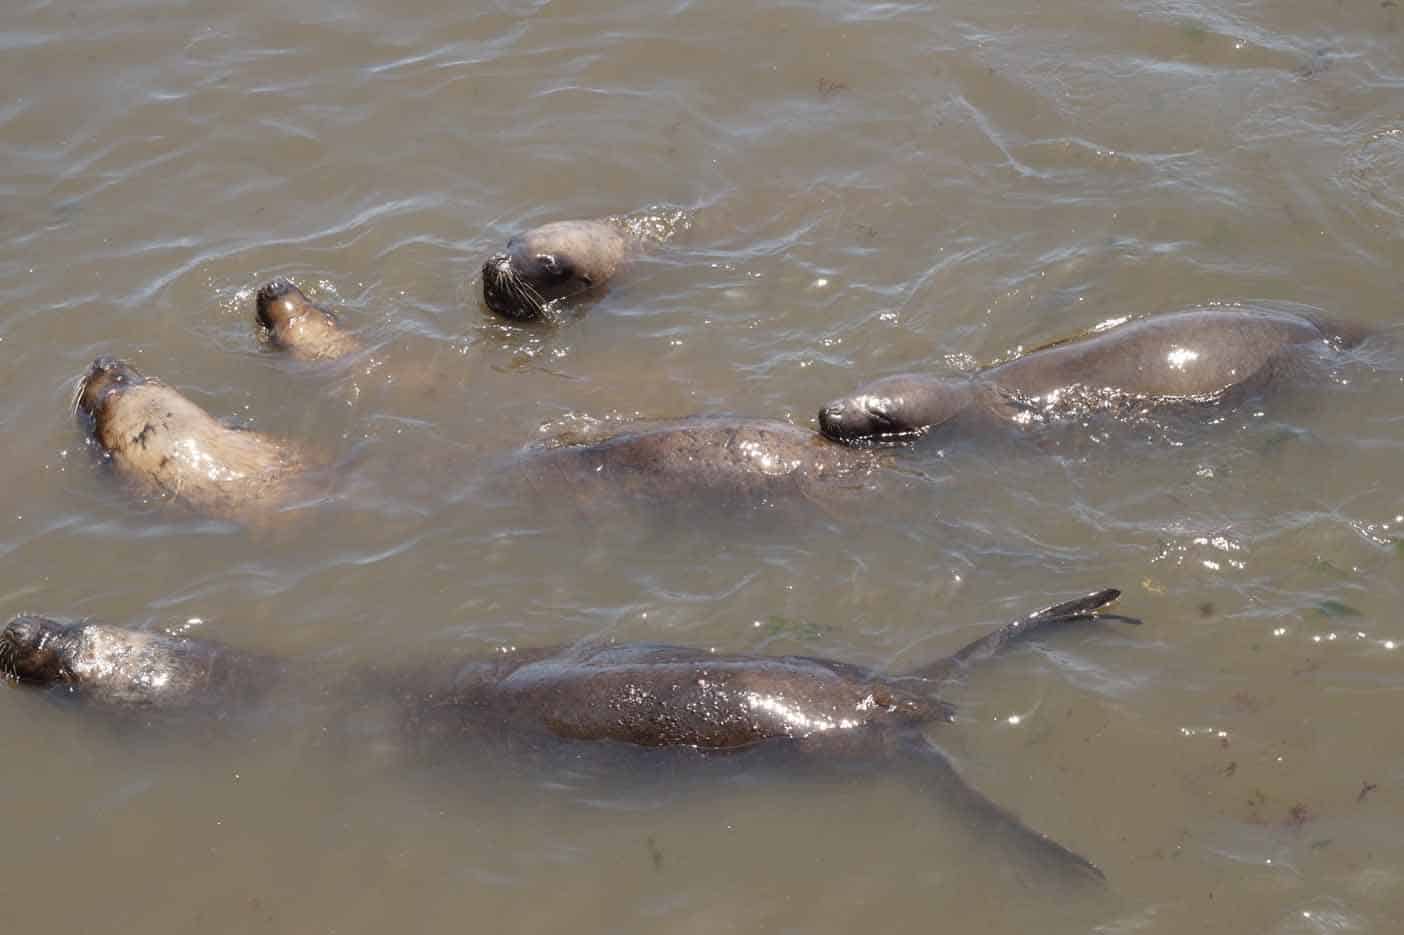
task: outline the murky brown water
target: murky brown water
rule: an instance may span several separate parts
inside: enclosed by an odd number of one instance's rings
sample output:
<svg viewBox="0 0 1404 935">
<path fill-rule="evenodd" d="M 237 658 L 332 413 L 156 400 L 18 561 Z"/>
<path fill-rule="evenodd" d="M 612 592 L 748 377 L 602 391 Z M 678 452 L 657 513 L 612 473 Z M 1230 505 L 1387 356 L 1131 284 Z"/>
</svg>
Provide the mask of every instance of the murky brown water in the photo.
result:
<svg viewBox="0 0 1404 935">
<path fill-rule="evenodd" d="M 1404 243 L 1404 7 L 1376 1 L 878 4 L 572 3 L 289 2 L 168 4 L 13 4 L 0 18 L 0 270 L 4 513 L 0 612 L 39 611 L 192 632 L 263 652 L 355 664 L 384 652 L 419 661 L 599 636 L 830 656 L 895 669 L 941 654 L 1002 619 L 1082 590 L 1117 584 L 1145 627 L 1070 632 L 985 670 L 961 694 L 962 722 L 936 734 L 979 786 L 1108 871 L 1104 897 L 1067 897 L 1017 885 L 960 836 L 960 819 L 900 784 L 729 781 L 720 788 L 596 784 L 528 774 L 511 787 L 470 761 L 422 776 L 358 766 L 284 730 L 231 741 L 160 743 L 10 690 L 0 704 L 6 837 L 0 883 L 7 925 L 79 932 L 486 930 L 545 932 L 883 931 L 910 924 L 992 932 L 1395 931 L 1404 915 L 1403 521 L 1404 363 L 1395 333 Z M 598 421 L 724 411 L 810 423 L 818 404 L 882 373 L 987 361 L 1122 316 L 1234 301 L 1299 303 L 1386 328 L 1327 383 L 1212 425 L 1105 433 L 1095 425 L 1044 454 L 968 446 L 908 454 L 906 499 L 866 518 L 752 532 L 710 523 L 585 529 L 479 495 L 458 468 L 554 432 L 589 429 Z M 73 380 L 98 352 L 126 355 L 217 413 L 318 445 L 349 461 L 353 491 L 285 535 L 258 536 L 131 503 L 94 471 L 66 409 Z M 556 331 L 503 327 L 480 307 L 477 266 L 519 228 L 547 220 L 631 211 L 653 203 L 692 209 L 696 227 Z M 433 393 L 385 388 L 352 367 L 307 367 L 262 351 L 251 337 L 251 291 L 274 274 L 288 274 L 341 308 L 390 362 L 434 368 Z"/>
</svg>

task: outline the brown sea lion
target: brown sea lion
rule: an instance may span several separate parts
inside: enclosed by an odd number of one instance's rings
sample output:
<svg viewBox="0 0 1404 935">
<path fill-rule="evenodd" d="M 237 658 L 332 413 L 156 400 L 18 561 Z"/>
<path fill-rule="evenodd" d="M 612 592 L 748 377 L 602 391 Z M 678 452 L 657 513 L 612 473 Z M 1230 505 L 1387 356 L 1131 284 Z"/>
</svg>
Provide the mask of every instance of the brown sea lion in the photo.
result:
<svg viewBox="0 0 1404 935">
<path fill-rule="evenodd" d="M 508 241 L 506 252 L 490 257 L 482 268 L 484 302 L 490 310 L 505 317 L 520 321 L 552 319 L 555 307 L 560 301 L 603 286 L 627 263 L 653 245 L 661 242 L 689 223 L 683 213 L 673 213 L 552 222 L 514 236 Z"/>
<path fill-rule="evenodd" d="M 255 319 L 261 334 L 269 346 L 301 361 L 323 363 L 358 357 L 356 363 L 338 384 L 335 392 L 350 404 L 358 400 L 364 391 L 377 387 L 415 396 L 435 396 L 455 378 L 440 366 L 432 349 L 418 348 L 411 353 L 399 348 L 388 351 L 378 348 L 370 349 L 348 329 L 336 313 L 320 304 L 312 302 L 298 287 L 283 278 L 263 285 L 256 294 Z"/>
<path fill-rule="evenodd" d="M 87 621 L 69 624 L 31 615 L 15 617 L 0 635 L 0 673 L 23 684 L 58 687 L 81 695 L 86 702 L 108 706 L 183 708 L 214 706 L 257 695 L 271 682 L 270 663 L 211 642 L 181 638 Z"/>
<path fill-rule="evenodd" d="M 320 480 L 317 461 L 290 442 L 261 433 L 228 427 L 174 389 L 118 359 L 99 357 L 80 381 L 74 401 L 75 409 L 88 427 L 90 440 L 104 459 L 139 497 L 178 502 L 206 515 L 246 525 L 258 525 L 272 520 L 275 514 L 317 494 Z"/>
<path fill-rule="evenodd" d="M 870 453 L 838 445 L 809 430 L 781 421 L 719 417 L 697 417 L 647 425 L 589 444 L 529 449 L 516 456 L 502 470 L 540 494 L 573 497 L 584 512 L 628 502 L 645 504 L 652 509 L 673 505 L 690 510 L 700 503 L 724 512 L 752 509 L 806 509 L 818 503 L 827 508 L 847 496 L 856 496 L 871 490 L 880 477 L 880 462 Z"/>
<path fill-rule="evenodd" d="M 703 756 L 784 752 L 786 765 L 806 764 L 814 771 L 841 759 L 872 772 L 904 776 L 957 806 L 985 834 L 1000 838 L 1045 868 L 1081 879 L 1101 879 L 1101 872 L 1088 861 L 1029 828 L 962 781 L 943 754 L 925 739 L 922 728 L 952 719 L 952 709 L 936 693 L 963 671 L 1015 641 L 1055 625 L 1099 619 L 1136 620 L 1103 613 L 1120 593 L 1111 588 L 1038 611 L 980 638 L 948 658 L 893 678 L 858 666 L 814 657 L 729 654 L 658 644 L 584 644 L 561 648 L 517 651 L 455 666 L 447 679 L 427 678 L 420 687 L 396 684 L 382 674 L 367 682 L 352 681 L 358 696 L 378 685 L 385 699 L 358 698 L 343 712 L 364 726 L 368 708 L 399 711 L 378 721 L 392 731 L 425 734 L 436 743 L 460 745 L 505 732 L 511 739 L 506 748 L 614 742 L 596 750 L 682 748 Z M 278 683 L 309 684 L 322 696 L 327 685 L 228 649 L 216 643 L 151 634 L 90 622 L 68 624 L 26 615 L 15 619 L 0 635 L 0 671 L 24 685 L 53 688 L 107 708 L 228 711 L 230 700 L 255 699 Z"/>
<path fill-rule="evenodd" d="M 650 512 L 710 510 L 724 515 L 750 510 L 805 512 L 816 506 L 825 512 L 847 497 L 869 492 L 880 478 L 880 463 L 874 453 L 852 449 L 785 422 L 717 417 L 703 417 L 649 424 L 590 444 L 529 448 L 489 468 L 492 482 L 559 505 L 564 497 L 588 515 L 626 505 Z M 226 426 L 175 390 L 120 360 L 99 358 L 80 383 L 75 408 L 84 418 L 95 446 L 138 496 L 177 501 L 206 515 L 247 525 L 268 525 L 284 511 L 331 489 L 328 462 L 283 439 Z"/>
<path fill-rule="evenodd" d="M 806 429 L 775 421 L 704 417 L 648 425 L 591 444 L 530 448 L 489 468 L 492 482 L 560 504 L 563 497 L 589 516 L 624 505 L 651 511 L 710 509 L 729 514 L 746 509 L 805 510 L 815 505 L 827 510 L 845 497 L 870 490 L 879 476 L 879 460 L 871 453 L 838 445 Z M 91 441 L 138 496 L 177 501 L 206 515 L 247 525 L 267 525 L 289 508 L 329 491 L 332 480 L 324 460 L 286 440 L 224 425 L 177 391 L 120 360 L 100 357 L 81 381 L 74 406 L 89 428 Z"/>
<path fill-rule="evenodd" d="M 951 377 L 905 374 L 876 380 L 822 408 L 817 419 L 824 436 L 854 444 L 924 434 L 940 429 L 981 431 L 993 425 L 1040 423 L 1099 410 L 1136 411 L 1165 404 L 1204 403 L 1231 404 L 1245 394 L 1260 392 L 1280 377 L 1290 376 L 1313 355 L 1340 349 L 1362 340 L 1363 332 L 1351 326 L 1326 323 L 1306 315 L 1276 310 L 1207 308 L 1143 318 L 1084 337 L 1057 343 L 969 375 Z"/>
<path fill-rule="evenodd" d="M 338 359 L 362 351 L 362 344 L 345 330 L 336 314 L 323 306 L 312 302 L 300 289 L 285 279 L 277 279 L 261 287 L 256 294 L 256 318 L 271 345 L 288 353 L 298 359 L 312 361 Z"/>
</svg>

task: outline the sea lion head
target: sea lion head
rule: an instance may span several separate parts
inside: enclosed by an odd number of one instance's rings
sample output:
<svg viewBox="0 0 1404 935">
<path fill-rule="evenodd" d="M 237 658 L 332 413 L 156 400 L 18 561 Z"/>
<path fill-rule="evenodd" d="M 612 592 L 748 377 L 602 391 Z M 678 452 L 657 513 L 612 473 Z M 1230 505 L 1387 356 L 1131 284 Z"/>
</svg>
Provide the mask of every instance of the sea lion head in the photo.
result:
<svg viewBox="0 0 1404 935">
<path fill-rule="evenodd" d="M 256 320 L 270 344 L 299 358 L 309 360 L 335 359 L 355 351 L 359 345 L 343 329 L 336 314 L 309 299 L 300 289 L 288 280 L 280 278 L 261 286 L 256 295 Z"/>
<path fill-rule="evenodd" d="M 0 674 L 19 682 L 44 686 L 73 681 L 71 660 L 76 649 L 78 625 L 62 623 L 38 616 L 22 615 L 14 618 L 0 634 Z"/>
<path fill-rule="evenodd" d="M 484 301 L 493 312 L 517 320 L 533 320 L 547 317 L 550 302 L 577 294 L 602 284 L 612 276 L 630 248 L 630 240 L 618 226 L 605 221 L 567 221 L 547 224 L 511 238 L 505 252 L 492 256 L 483 266 Z"/>
<path fill-rule="evenodd" d="M 107 407 L 113 400 L 131 388 L 149 382 L 147 378 L 131 365 L 114 357 L 103 356 L 96 359 L 80 381 L 74 399 L 74 411 L 97 423 L 100 422 Z"/>
<path fill-rule="evenodd" d="M 850 444 L 860 444 L 886 440 L 895 440 L 927 433 L 953 418 L 970 404 L 974 393 L 970 381 L 961 378 L 945 379 L 913 375 L 900 375 L 877 380 L 865 385 L 853 394 L 831 402 L 820 410 L 818 420 L 821 432 L 828 438 Z"/>
<path fill-rule="evenodd" d="M 296 327 L 338 326 L 336 315 L 311 301 L 297 286 L 285 279 L 277 279 L 262 286 L 256 294 L 256 316 L 259 323 L 268 333 L 275 344 L 286 343 L 289 332 Z"/>
<path fill-rule="evenodd" d="M 256 293 L 256 316 L 259 324 L 277 339 L 278 334 L 288 328 L 292 322 L 312 312 L 320 312 L 299 288 L 288 280 L 279 278 L 264 285 Z"/>
</svg>

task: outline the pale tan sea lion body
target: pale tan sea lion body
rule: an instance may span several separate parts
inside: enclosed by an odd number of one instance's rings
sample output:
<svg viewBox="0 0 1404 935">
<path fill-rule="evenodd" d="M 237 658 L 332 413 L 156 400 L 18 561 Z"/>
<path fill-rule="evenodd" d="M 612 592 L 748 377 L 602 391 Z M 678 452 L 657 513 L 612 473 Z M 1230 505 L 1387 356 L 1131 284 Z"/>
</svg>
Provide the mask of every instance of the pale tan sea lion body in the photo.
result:
<svg viewBox="0 0 1404 935">
<path fill-rule="evenodd" d="M 177 503 L 207 516 L 246 525 L 259 525 L 272 521 L 277 514 L 317 495 L 318 462 L 292 442 L 262 433 L 228 427 L 177 391 L 158 380 L 146 377 L 129 364 L 110 358 L 98 358 L 80 383 L 75 408 L 87 420 L 91 439 L 106 462 L 139 498 Z"/>
</svg>

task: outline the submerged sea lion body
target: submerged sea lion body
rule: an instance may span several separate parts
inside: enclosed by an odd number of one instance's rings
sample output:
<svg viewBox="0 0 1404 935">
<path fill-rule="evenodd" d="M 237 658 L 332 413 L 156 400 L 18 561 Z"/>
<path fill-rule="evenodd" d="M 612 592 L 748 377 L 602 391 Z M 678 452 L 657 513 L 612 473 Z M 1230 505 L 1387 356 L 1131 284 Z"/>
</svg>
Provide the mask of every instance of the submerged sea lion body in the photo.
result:
<svg viewBox="0 0 1404 935">
<path fill-rule="evenodd" d="M 227 427 L 179 392 L 124 362 L 107 357 L 97 359 L 80 383 L 74 407 L 87 421 L 92 441 L 112 468 L 139 497 L 179 502 L 207 516 L 244 524 L 257 524 L 271 519 L 273 514 L 315 493 L 314 462 L 291 443 L 262 433 Z"/>
<path fill-rule="evenodd" d="M 799 507 L 869 490 L 877 479 L 878 462 L 871 454 L 837 445 L 809 430 L 779 421 L 717 417 L 699 417 L 652 425 L 589 444 L 531 449 L 517 456 L 505 470 L 540 494 L 565 492 L 587 510 L 599 503 L 637 502 L 660 506 L 705 503 L 723 510 Z"/>
<path fill-rule="evenodd" d="M 930 432 L 948 423 L 957 425 L 1036 422 L 1103 409 L 1138 408 L 1183 402 L 1231 402 L 1241 394 L 1259 392 L 1280 376 L 1291 374 L 1310 354 L 1352 344 L 1362 336 L 1355 330 L 1289 312 L 1262 310 L 1200 309 L 1140 319 L 1085 337 L 1057 343 L 971 375 L 945 378 L 912 373 L 879 379 L 824 407 L 818 416 L 822 433 L 835 440 L 855 442 Z"/>
<path fill-rule="evenodd" d="M 621 268 L 652 245 L 668 239 L 678 229 L 689 224 L 685 213 L 674 213 L 552 222 L 516 235 L 509 240 L 505 252 L 489 257 L 482 269 L 484 302 L 490 310 L 505 317 L 521 321 L 551 319 L 554 307 L 558 302 L 605 285 Z"/>
<path fill-rule="evenodd" d="M 587 645 L 513 652 L 464 665 L 446 678 L 428 679 L 420 686 L 399 684 L 382 676 L 355 684 L 357 693 L 381 691 L 381 700 L 358 698 L 342 709 L 352 720 L 389 699 L 397 713 L 384 722 L 410 746 L 471 744 L 478 737 L 506 732 L 531 747 L 547 737 L 560 744 L 611 742 L 637 749 L 683 748 L 705 754 L 782 748 L 820 765 L 836 758 L 851 759 L 880 774 L 898 770 L 951 799 L 985 831 L 999 836 L 1060 873 L 1099 878 L 1101 873 L 1084 859 L 1020 824 L 1018 820 L 962 782 L 942 754 L 922 738 L 921 726 L 950 719 L 950 708 L 935 695 L 957 672 L 1027 635 L 1059 624 L 1103 618 L 1136 621 L 1101 613 L 1120 593 L 1108 589 L 1028 615 L 972 643 L 954 655 L 902 677 L 887 677 L 859 666 L 812 657 L 725 654 L 658 644 Z M 0 671 L 23 684 L 56 688 L 106 709 L 184 711 L 211 708 L 228 701 L 257 698 L 274 683 L 299 684 L 290 669 L 233 652 L 216 643 L 168 637 L 94 623 L 65 624 L 37 617 L 20 617 L 0 633 Z"/>
</svg>

